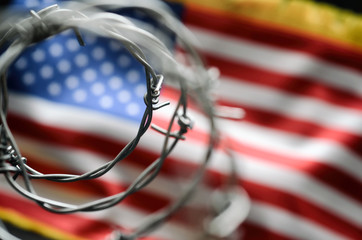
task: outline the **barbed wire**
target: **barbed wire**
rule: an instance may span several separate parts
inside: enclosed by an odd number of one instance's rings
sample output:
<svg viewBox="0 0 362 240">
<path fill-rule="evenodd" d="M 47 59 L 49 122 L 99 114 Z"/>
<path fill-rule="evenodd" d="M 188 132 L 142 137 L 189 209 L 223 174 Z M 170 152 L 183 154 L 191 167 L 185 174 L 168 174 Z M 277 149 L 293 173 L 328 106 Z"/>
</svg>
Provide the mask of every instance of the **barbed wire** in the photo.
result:
<svg viewBox="0 0 362 240">
<path fill-rule="evenodd" d="M 86 3 L 70 2 L 61 7 L 54 5 L 36 12 L 31 10 L 30 17 L 17 22 L 11 26 L 0 41 L 0 47 L 10 44 L 0 58 L 0 80 L 1 102 L 0 117 L 1 121 L 0 130 L 0 173 L 4 175 L 8 183 L 20 194 L 32 200 L 46 210 L 57 213 L 72 213 L 81 211 L 85 212 L 102 210 L 113 206 L 121 202 L 130 195 L 142 189 L 152 182 L 158 175 L 164 162 L 180 140 L 185 139 L 185 134 L 192 127 L 193 123 L 188 113 L 188 97 L 197 101 L 199 107 L 208 120 L 209 128 L 209 137 L 206 150 L 201 162 L 189 185 L 175 202 L 158 212 L 151 215 L 137 228 L 131 233 L 125 233 L 116 234 L 115 239 L 130 240 L 148 234 L 163 223 L 175 212 L 187 203 L 195 191 L 204 174 L 214 149 L 219 140 L 219 132 L 216 125 L 215 118 L 216 114 L 214 101 L 211 92 L 217 80 L 214 70 L 209 72 L 197 50 L 198 42 L 187 28 L 173 15 L 171 10 L 159 1 L 117 1 L 108 0 L 100 2 L 96 1 L 90 1 Z M 22 53 L 29 46 L 37 43 L 72 28 L 80 45 L 85 45 L 80 33 L 82 29 L 92 32 L 98 35 L 119 41 L 138 62 L 145 68 L 146 92 L 144 96 L 145 109 L 136 135 L 118 154 L 115 158 L 95 169 L 79 175 L 73 174 L 44 174 L 34 169 L 27 164 L 26 159 L 22 154 L 8 125 L 6 117 L 8 108 L 8 92 L 6 74 L 8 68 Z M 77 205 L 61 202 L 37 195 L 32 183 L 32 179 L 41 179 L 58 182 L 71 182 L 94 179 L 103 176 L 135 150 L 141 138 L 150 127 L 154 111 L 169 104 L 168 102 L 160 103 L 160 91 L 165 82 L 178 86 L 180 95 L 169 122 L 167 129 L 152 125 L 154 129 L 165 135 L 160 155 L 123 191 L 113 195 Z M 186 66 L 176 61 L 169 49 L 157 37 L 135 25 L 133 21 L 118 14 L 104 11 L 122 8 L 131 8 L 140 9 L 162 24 L 176 35 L 177 39 L 188 54 L 190 65 Z M 207 230 L 208 234 L 218 235 L 222 230 Z M 20 185 L 17 181 L 18 176 L 23 178 L 24 186 Z M 171 131 L 176 121 L 178 125 L 178 131 Z M 237 227 L 233 228 L 220 235 L 227 235 Z M 236 221 L 241 222 L 245 216 Z M 232 166 L 230 171 L 236 171 Z"/>
</svg>

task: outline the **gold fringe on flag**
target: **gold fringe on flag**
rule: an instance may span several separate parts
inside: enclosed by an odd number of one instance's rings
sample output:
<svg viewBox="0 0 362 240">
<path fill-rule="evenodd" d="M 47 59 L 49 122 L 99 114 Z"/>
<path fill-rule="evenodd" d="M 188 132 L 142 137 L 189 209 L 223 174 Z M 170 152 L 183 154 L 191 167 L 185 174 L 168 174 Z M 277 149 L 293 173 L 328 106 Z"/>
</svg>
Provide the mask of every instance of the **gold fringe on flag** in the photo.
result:
<svg viewBox="0 0 362 240">
<path fill-rule="evenodd" d="M 237 17 L 242 17 L 279 25 L 280 26 L 290 28 L 332 40 L 355 46 L 362 48 L 362 16 L 351 11 L 340 9 L 331 5 L 323 3 L 319 3 L 307 0 L 222 0 L 200 0 L 196 1 L 192 0 L 169 0 L 172 2 L 184 3 L 186 7 L 196 7 L 212 11 L 216 11 Z"/>
<path fill-rule="evenodd" d="M 58 229 L 36 220 L 23 215 L 16 211 L 11 209 L 0 207 L 0 219 L 11 224 L 12 225 L 24 230 L 33 232 L 45 237 L 52 239 L 59 240 L 63 239 L 72 240 L 86 240 L 86 239 L 75 236 L 69 233 L 63 232 Z"/>
</svg>

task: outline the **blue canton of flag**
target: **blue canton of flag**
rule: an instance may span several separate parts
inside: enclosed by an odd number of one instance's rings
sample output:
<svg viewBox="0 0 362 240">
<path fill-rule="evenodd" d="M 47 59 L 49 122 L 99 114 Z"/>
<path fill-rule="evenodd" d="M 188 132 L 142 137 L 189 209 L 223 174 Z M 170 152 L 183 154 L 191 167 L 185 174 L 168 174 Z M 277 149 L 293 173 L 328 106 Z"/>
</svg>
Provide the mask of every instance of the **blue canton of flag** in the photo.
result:
<svg viewBox="0 0 362 240">
<path fill-rule="evenodd" d="M 145 69 L 119 42 L 92 34 L 81 30 L 86 46 L 80 46 L 73 32 L 69 30 L 30 47 L 19 57 L 9 70 L 9 87 L 10 91 L 35 95 L 42 98 L 59 103 L 68 104 L 104 112 L 139 122 L 143 114 L 145 107 L 143 97 L 146 92 Z M 158 37 L 165 41 L 168 46 L 172 47 L 174 41 L 173 36 L 145 14 L 140 11 L 127 9 L 129 10 L 121 10 L 122 14 L 147 22 L 149 30 Z M 12 6 L 38 10 L 45 6 L 63 1 L 47 0 L 18 0 L 13 2 Z M 174 5 L 174 10 L 179 14 L 180 10 Z"/>
<path fill-rule="evenodd" d="M 9 88 L 13 91 L 36 95 L 43 98 L 60 103 L 69 104 L 105 112 L 133 120 L 139 120 L 145 108 L 143 97 L 146 91 L 144 67 L 134 59 L 122 45 L 116 41 L 98 37 L 92 34 L 84 34 L 85 47 L 80 46 L 72 31 L 68 31 L 28 48 L 9 70 Z"/>
</svg>

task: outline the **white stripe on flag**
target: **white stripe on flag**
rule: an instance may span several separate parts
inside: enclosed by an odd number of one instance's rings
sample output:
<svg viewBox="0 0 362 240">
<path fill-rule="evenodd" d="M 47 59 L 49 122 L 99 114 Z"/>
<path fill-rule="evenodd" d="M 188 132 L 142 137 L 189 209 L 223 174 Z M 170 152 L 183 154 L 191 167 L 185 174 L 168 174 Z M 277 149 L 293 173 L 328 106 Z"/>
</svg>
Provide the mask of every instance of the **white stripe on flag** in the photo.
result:
<svg viewBox="0 0 362 240">
<path fill-rule="evenodd" d="M 332 165 L 345 171 L 362 182 L 362 177 L 361 173 L 362 169 L 362 164 L 360 158 L 335 142 L 304 137 L 296 134 L 287 133 L 268 128 L 267 128 L 244 122 L 236 124 L 236 123 L 229 122 L 222 127 L 227 133 L 231 137 L 252 146 L 272 152 L 278 153 L 296 159 L 311 160 Z"/>
<path fill-rule="evenodd" d="M 361 74 L 354 70 L 334 64 L 325 62 L 315 58 L 310 55 L 256 43 L 246 40 L 224 35 L 214 32 L 207 31 L 207 30 L 191 26 L 190 28 L 202 44 L 203 49 L 207 52 L 218 56 L 253 65 L 273 71 L 292 75 L 296 75 L 314 78 L 321 80 L 329 85 L 344 89 L 362 95 L 362 88 L 355 88 L 361 85 Z M 223 46 L 221 47 L 214 47 L 216 46 Z"/>
<path fill-rule="evenodd" d="M 328 210 L 351 222 L 359 224 L 361 220 L 361 215 L 355 214 L 361 211 L 361 206 L 353 200 L 302 173 L 282 167 L 266 163 L 261 163 L 246 156 L 238 156 L 237 167 L 243 178 L 257 183 L 286 191 L 313 202 L 319 206 Z M 243 122 L 238 124 L 228 121 L 227 124 L 223 124 L 222 129 L 228 133 L 232 133 L 232 137 L 236 139 L 244 137 L 247 142 L 253 139 L 257 144 L 260 138 L 265 138 L 264 143 L 277 146 L 281 149 L 292 154 L 300 154 L 318 159 L 321 150 L 325 149 L 329 152 L 336 147 L 322 141 L 302 138 L 295 138 L 295 136 L 281 134 L 276 131 L 266 132 L 262 131 L 260 127 L 256 128 Z M 182 147 L 174 149 L 173 155 L 185 161 L 196 163 L 200 162 L 200 158 L 204 153 L 204 143 L 196 142 L 189 138 L 188 140 L 181 143 Z M 229 173 L 229 166 L 224 163 L 227 158 L 226 154 L 216 151 L 210 166 L 213 170 L 227 174 Z M 145 135 L 145 141 L 140 142 L 140 147 L 158 152 L 159 150 L 154 148 L 162 142 L 162 138 L 154 136 L 159 133 L 151 132 Z M 191 111 L 197 124 L 195 130 L 198 128 L 206 128 L 208 124 L 202 125 L 206 122 L 204 118 Z M 56 118 L 47 118 L 48 124 L 52 125 L 61 123 L 61 127 L 67 127 L 68 121 L 63 121 Z M 117 121 L 108 123 L 106 119 L 102 119 L 109 124 L 108 128 L 114 130 L 120 127 Z M 63 119 L 66 119 L 74 114 L 76 108 L 69 107 L 73 111 L 64 111 Z M 360 166 L 354 158 L 348 158 L 343 161 L 349 161 L 357 167 Z M 92 114 L 84 117 L 92 122 L 93 120 Z M 40 122 L 43 122 L 42 115 L 38 115 Z M 102 132 L 101 134 L 107 136 L 109 133 Z M 149 141 L 154 141 L 151 147 Z M 334 206 L 343 206 L 343 208 L 337 208 Z M 51 104 L 51 108 L 58 108 Z M 65 105 L 63 110 L 69 109 Z M 23 98 L 28 101 L 32 98 Z M 160 116 L 164 111 L 159 111 Z M 254 134 L 258 131 L 261 131 L 259 134 Z M 110 137 L 115 137 L 111 133 Z M 332 162 L 335 157 L 333 155 Z M 46 109 L 41 109 L 45 112 Z M 275 135 L 278 138 L 274 139 Z"/>
<path fill-rule="evenodd" d="M 362 222 L 362 205 L 350 198 L 336 191 L 330 187 L 320 182 L 309 177 L 301 172 L 276 166 L 271 163 L 262 162 L 257 159 L 247 156 L 239 156 L 239 158 L 244 160 L 237 162 L 237 166 L 243 177 L 247 180 L 278 189 L 280 189 L 313 202 L 322 208 L 328 209 L 328 211 L 336 214 L 345 219 L 358 225 Z M 214 167 L 221 167 L 215 163 Z M 337 206 L 344 206 L 342 207 L 335 207 Z"/>
<path fill-rule="evenodd" d="M 9 97 L 9 111 L 42 124 L 56 126 L 81 132 L 86 132 L 103 136 L 106 136 L 113 139 L 128 141 L 136 136 L 139 123 L 132 122 L 124 119 L 120 119 L 112 115 L 78 107 L 73 107 L 69 105 L 53 102 L 40 98 L 22 94 L 11 93 Z M 122 134 L 118 133 L 122 130 Z"/>
<path fill-rule="evenodd" d="M 331 211 L 357 224 L 362 221 L 362 206 L 354 200 L 338 192 L 326 185 L 314 179 L 303 173 L 263 161 L 253 160 L 250 156 L 246 156 L 239 154 L 237 163 L 238 171 L 243 178 L 269 186 L 285 190 L 294 194 L 310 200 L 323 208 L 326 207 Z M 258 139 L 265 138 L 269 139 L 263 143 L 271 145 L 267 149 L 273 149 L 273 144 L 280 147 L 286 147 L 281 143 L 288 143 L 290 156 L 301 154 L 318 160 L 324 157 L 314 154 L 327 154 L 332 157 L 327 159 L 328 163 L 333 163 L 348 169 L 361 179 L 359 168 L 362 169 L 362 165 L 356 157 L 350 156 L 339 145 L 317 140 L 302 138 L 296 138 L 292 135 L 286 134 L 281 134 L 277 131 L 271 135 L 263 129 L 254 127 L 253 131 L 256 129 L 261 132 L 257 134 L 251 131 L 251 124 L 247 124 L 243 122 L 236 124 L 230 121 L 225 121 L 221 129 L 235 139 L 240 139 L 248 144 L 250 138 Z M 189 141 L 185 141 L 182 148 L 176 148 L 174 154 L 184 160 L 197 163 L 199 158 L 202 154 L 201 144 L 193 141 L 190 138 Z M 229 174 L 229 166 L 225 163 L 227 156 L 219 151 L 215 151 L 210 166 L 213 170 Z M 191 111 L 199 127 L 208 125 L 202 120 L 204 118 Z M 330 155 L 331 151 L 336 154 L 344 154 L 347 158 L 342 161 L 334 155 Z M 336 208 L 337 205 L 344 206 L 344 208 Z M 361 216 L 355 213 L 361 211 Z M 345 163 L 347 160 L 351 165 Z M 357 168 L 352 170 L 351 166 Z M 327 202 L 326 199 L 333 199 Z M 323 157 L 316 159 L 315 157 Z M 259 143 L 256 141 L 252 143 Z M 300 150 L 295 152 L 298 148 Z M 195 146 L 200 145 L 200 147 Z"/>
<path fill-rule="evenodd" d="M 90 220 L 96 220 L 110 224 L 114 224 L 122 227 L 128 229 L 133 229 L 139 226 L 150 214 L 143 212 L 128 205 L 127 206 L 120 204 L 116 206 L 105 210 L 90 213 L 92 212 L 82 213 L 74 213 L 74 214 Z M 195 230 L 177 223 L 171 222 L 173 223 L 167 222 L 162 225 L 162 228 L 158 229 L 148 236 L 157 238 L 174 240 L 178 240 L 191 239 L 197 239 L 196 236 L 200 233 Z M 10 189 L 6 181 L 0 176 L 0 184 L 3 194 L 7 194 L 20 199 L 21 200 L 28 201 L 22 196 Z M 75 194 L 71 192 L 65 191 L 63 189 L 57 188 L 57 194 L 64 197 L 75 198 Z M 37 189 L 38 193 L 42 195 L 46 195 L 48 191 L 52 191 L 53 187 L 50 185 L 42 185 L 42 187 Z M 82 200 L 80 196 L 77 196 L 79 202 Z M 34 205 L 35 209 L 39 206 Z M 54 195 L 53 197 L 59 197 Z M 28 213 L 22 213 L 26 215 Z M 36 216 L 34 219 L 36 220 Z"/>
<path fill-rule="evenodd" d="M 245 156 L 243 156 L 244 161 L 240 162 L 240 161 L 237 162 L 238 170 L 246 180 L 255 182 L 267 186 L 271 186 L 275 188 L 291 192 L 297 196 L 305 197 L 321 204 L 323 209 L 327 205 L 328 209 L 333 208 L 337 205 L 344 205 L 343 212 L 349 212 L 353 214 L 358 213 L 358 207 L 354 209 L 351 208 L 350 202 L 346 201 L 332 190 L 328 191 L 327 187 L 322 185 L 315 181 L 312 181 L 298 172 L 280 169 L 271 165 L 258 163 L 258 161 Z M 211 167 L 215 170 L 227 173 L 229 170 L 225 164 L 225 162 L 219 161 L 215 158 L 226 158 L 218 152 L 212 162 Z M 173 198 L 174 196 L 171 191 L 161 191 L 161 189 L 155 189 L 156 186 L 160 187 L 159 183 L 164 186 L 163 176 L 161 175 L 155 179 L 156 183 L 154 187 L 148 189 L 167 197 Z M 190 206 L 202 206 L 202 200 L 204 203 L 209 191 L 203 186 L 198 189 L 197 202 L 193 201 Z M 90 165 L 94 164 L 94 157 L 86 160 Z M 328 231 L 321 227 L 315 227 L 316 231 Z M 123 165 L 125 171 L 133 170 L 126 165 L 125 165 Z M 306 219 L 305 223 L 310 225 L 315 224 Z M 81 154 L 77 157 L 87 157 L 89 154 Z M 201 199 L 199 195 L 200 191 L 205 193 Z M 330 204 L 326 204 L 326 199 L 332 199 Z M 64 192 L 61 196 L 68 196 Z M 71 166 L 65 163 L 66 166 L 71 168 Z M 335 211 L 339 215 L 340 215 L 340 211 Z M 21 145 L 24 140 L 20 140 Z M 283 213 L 285 210 L 279 209 Z M 193 148 L 196 145 L 191 144 Z M 37 150 L 41 150 L 41 148 L 37 148 Z M 75 150 L 67 150 L 72 152 Z M 72 158 L 68 161 L 72 162 Z M 40 195 L 43 191 L 39 191 Z M 297 188 L 294 186 L 300 186 Z M 168 181 L 173 181 L 169 179 Z"/>
<path fill-rule="evenodd" d="M 335 232 L 330 229 L 326 229 L 314 222 L 313 223 L 305 219 L 301 216 L 285 211 L 281 209 L 261 202 L 253 201 L 251 211 L 249 216 L 248 221 L 252 222 L 267 229 L 270 229 L 285 236 L 287 236 L 296 239 L 321 239 L 336 240 L 347 239 L 343 236 Z"/>
<path fill-rule="evenodd" d="M 260 149 L 275 153 L 294 159 L 304 161 L 308 161 L 310 160 L 334 166 L 346 172 L 362 182 L 362 163 L 359 157 L 336 142 L 327 140 L 310 138 L 288 132 L 284 132 L 242 121 L 219 120 L 218 123 L 219 127 L 225 135 L 232 138 L 241 143 L 244 143 Z M 208 120 L 194 111 L 189 110 L 189 113 L 195 122 L 194 131 L 201 131 L 207 133 L 209 125 Z M 161 109 L 156 113 L 160 116 L 168 116 L 171 114 L 165 109 Z M 198 149 L 194 149 L 194 154 Z M 201 157 L 201 153 L 197 156 Z"/>
<path fill-rule="evenodd" d="M 42 142 L 37 142 L 36 140 L 16 135 L 15 136 L 17 142 L 25 155 L 28 153 L 33 157 L 46 161 L 46 164 L 53 165 L 61 168 L 68 169 L 81 173 L 96 169 L 107 161 L 111 160 L 109 157 L 93 152 L 72 148 L 63 147 Z M 148 191 L 160 196 L 170 199 L 175 199 L 179 197 L 184 187 L 188 184 L 188 180 L 175 177 L 168 177 L 160 173 L 145 189 Z M 120 162 L 119 164 L 115 165 L 113 169 L 101 177 L 101 178 L 106 184 L 107 182 L 115 184 L 121 183 L 126 185 L 131 184 L 143 169 L 131 165 L 126 162 Z M 208 199 L 213 190 L 205 186 L 198 190 L 196 195 L 192 199 L 192 206 L 197 207 L 205 207 L 205 199 Z M 178 169 L 176 165 L 174 169 Z M 176 189 L 180 191 L 173 191 Z"/>
<path fill-rule="evenodd" d="M 317 124 L 333 129 L 345 131 L 355 134 L 362 134 L 362 112 L 333 105 L 314 98 L 303 97 L 268 87 L 262 86 L 258 84 L 254 84 L 240 81 L 231 78 L 223 77 L 218 92 L 223 99 L 236 103 L 241 103 L 250 106 L 271 111 L 277 113 L 290 117 L 295 118 Z"/>
</svg>

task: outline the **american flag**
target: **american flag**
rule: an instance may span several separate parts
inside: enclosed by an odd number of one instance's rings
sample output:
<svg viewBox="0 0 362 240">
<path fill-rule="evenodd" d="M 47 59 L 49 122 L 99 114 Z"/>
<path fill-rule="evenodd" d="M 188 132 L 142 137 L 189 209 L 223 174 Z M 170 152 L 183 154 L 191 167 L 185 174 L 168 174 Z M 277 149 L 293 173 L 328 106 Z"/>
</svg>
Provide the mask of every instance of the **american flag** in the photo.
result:
<svg viewBox="0 0 362 240">
<path fill-rule="evenodd" d="M 210 66 L 216 66 L 221 72 L 220 84 L 215 91 L 220 105 L 241 108 L 247 113 L 242 120 L 220 120 L 222 134 L 231 145 L 235 157 L 239 186 L 245 189 L 251 200 L 251 208 L 247 219 L 238 229 L 237 239 L 362 239 L 362 211 L 362 71 L 361 16 L 329 6 L 305 1 L 228 1 L 174 1 L 173 7 L 202 44 L 200 50 Z M 56 37 L 31 47 L 11 66 L 8 83 L 11 91 L 8 121 L 19 145 L 30 166 L 48 173 L 60 172 L 79 173 L 92 169 L 110 159 L 134 136 L 145 107 L 142 98 L 146 90 L 143 69 L 117 42 L 84 33 L 86 47 L 80 47 L 72 32 L 65 32 Z M 135 228 L 151 213 L 165 206 L 176 199 L 197 166 L 205 147 L 205 138 L 208 130 L 201 115 L 194 111 L 195 127 L 167 160 L 160 174 L 151 185 L 112 208 L 100 212 L 59 215 L 47 212 L 13 191 L 3 180 L 0 202 L 0 217 L 6 224 L 29 230 L 50 239 L 108 239 L 115 229 L 127 231 Z M 132 181 L 144 167 L 159 155 L 163 136 L 150 129 L 139 144 L 137 150 L 114 170 L 100 179 L 87 182 L 61 184 L 44 182 L 37 183 L 37 192 L 42 195 L 75 203 L 110 195 L 120 191 Z M 230 170 L 222 149 L 217 149 L 203 182 L 193 200 L 161 227 L 143 239 L 174 240 L 195 239 L 199 236 L 206 206 L 213 191 L 222 185 Z M 163 108 L 156 112 L 153 121 L 160 125 L 167 123 L 169 109 Z M 27 8 L 36 8 L 56 1 L 21 1 Z M 175 90 L 164 87 L 161 100 L 175 101 Z M 143 18 L 142 13 L 134 13 Z"/>
</svg>

